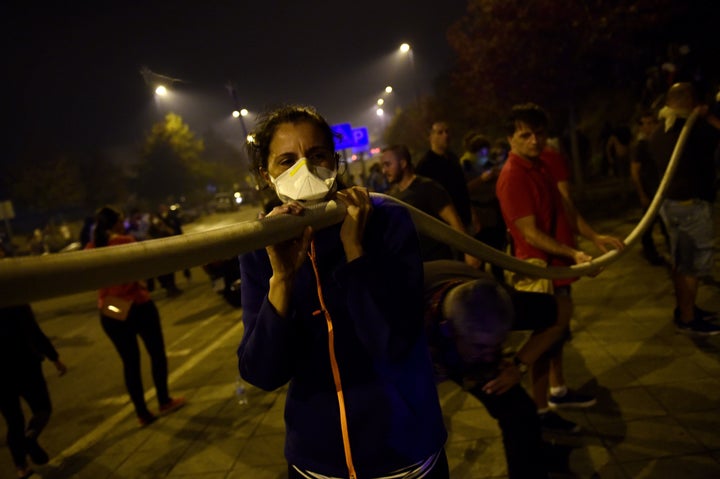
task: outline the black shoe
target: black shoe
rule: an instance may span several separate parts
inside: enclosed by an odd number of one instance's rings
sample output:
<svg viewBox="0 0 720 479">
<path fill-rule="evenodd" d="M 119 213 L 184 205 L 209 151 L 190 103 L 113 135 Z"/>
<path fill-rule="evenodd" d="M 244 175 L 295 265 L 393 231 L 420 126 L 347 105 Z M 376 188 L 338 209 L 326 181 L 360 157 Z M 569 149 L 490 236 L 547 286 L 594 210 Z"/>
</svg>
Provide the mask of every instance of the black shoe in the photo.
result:
<svg viewBox="0 0 720 479">
<path fill-rule="evenodd" d="M 36 438 L 30 437 L 26 437 L 25 442 L 25 448 L 27 453 L 30 457 L 33 463 L 37 465 L 46 465 L 49 461 L 49 457 L 47 453 L 37 442 Z"/>
<path fill-rule="evenodd" d="M 665 264 L 665 261 L 662 256 L 661 256 L 657 253 L 650 253 L 644 252 L 643 255 L 644 257 L 651 265 L 656 266 L 660 266 Z"/>
<path fill-rule="evenodd" d="M 697 306 L 694 306 L 694 314 L 695 318 L 705 321 L 714 321 L 718 319 L 718 312 L 714 312 L 705 310 Z"/>
<path fill-rule="evenodd" d="M 563 418 L 553 411 L 544 412 L 539 414 L 542 429 L 549 432 L 576 433 L 580 432 L 581 428 L 578 424 Z"/>
<path fill-rule="evenodd" d="M 167 296 L 170 298 L 176 297 L 182 294 L 183 292 L 184 291 L 180 289 L 176 287 L 177 288 L 171 288 L 167 290 Z"/>
<path fill-rule="evenodd" d="M 714 321 L 718 319 L 718 313 L 705 310 L 694 305 L 694 321 Z M 673 314 L 674 320 L 676 324 L 680 321 L 680 310 L 676 307 Z"/>
<path fill-rule="evenodd" d="M 685 334 L 697 336 L 712 336 L 720 334 L 720 326 L 695 318 L 691 322 L 687 323 L 681 321 L 677 319 L 674 320 L 675 325 L 678 332 Z"/>
</svg>

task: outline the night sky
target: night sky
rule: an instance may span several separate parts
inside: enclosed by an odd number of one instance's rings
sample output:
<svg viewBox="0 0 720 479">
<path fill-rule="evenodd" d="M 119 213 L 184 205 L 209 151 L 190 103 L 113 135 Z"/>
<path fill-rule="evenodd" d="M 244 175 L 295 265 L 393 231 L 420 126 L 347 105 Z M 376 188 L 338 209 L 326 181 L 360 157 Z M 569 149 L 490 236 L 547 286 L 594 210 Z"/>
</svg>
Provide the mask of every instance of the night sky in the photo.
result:
<svg viewBox="0 0 720 479">
<path fill-rule="evenodd" d="M 388 83 L 396 87 L 390 102 L 409 103 L 416 91 L 430 91 L 432 80 L 452 63 L 453 55 L 445 40 L 448 26 L 465 12 L 465 0 L 366 1 L 360 2 L 264 0 L 252 3 L 238 0 L 230 2 L 197 1 L 151 2 L 140 7 L 128 6 L 129 2 L 82 2 L 83 7 L 9 7 L 4 19 L 10 52 L 4 104 L 10 106 L 5 115 L 11 123 L 11 151 L 19 151 L 23 146 L 44 144 L 72 148 L 105 148 L 140 142 L 151 123 L 172 107 L 200 134 L 212 127 L 231 136 L 238 130 L 221 130 L 235 106 L 225 84 L 234 83 L 240 103 L 253 114 L 275 104 L 287 102 L 313 104 L 332 123 L 349 122 L 356 126 L 379 119 L 372 114 L 375 101 Z M 157 104 L 138 70 L 143 66 L 163 75 L 182 80 L 174 85 L 177 95 L 172 106 Z M 400 55 L 397 49 L 403 41 L 412 44 L 414 64 Z"/>
</svg>

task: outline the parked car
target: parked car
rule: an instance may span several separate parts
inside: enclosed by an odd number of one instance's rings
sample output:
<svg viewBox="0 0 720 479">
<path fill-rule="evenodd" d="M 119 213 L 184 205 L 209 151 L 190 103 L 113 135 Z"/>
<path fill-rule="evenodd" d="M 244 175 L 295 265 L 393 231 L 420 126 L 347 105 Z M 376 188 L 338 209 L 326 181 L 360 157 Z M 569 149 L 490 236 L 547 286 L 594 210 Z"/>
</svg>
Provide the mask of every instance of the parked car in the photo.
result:
<svg viewBox="0 0 720 479">
<path fill-rule="evenodd" d="M 222 192 L 215 195 L 214 204 L 214 208 L 216 212 L 224 212 L 235 211 L 243 202 L 244 198 L 241 192 L 236 192 L 232 193 L 226 192 Z"/>
</svg>

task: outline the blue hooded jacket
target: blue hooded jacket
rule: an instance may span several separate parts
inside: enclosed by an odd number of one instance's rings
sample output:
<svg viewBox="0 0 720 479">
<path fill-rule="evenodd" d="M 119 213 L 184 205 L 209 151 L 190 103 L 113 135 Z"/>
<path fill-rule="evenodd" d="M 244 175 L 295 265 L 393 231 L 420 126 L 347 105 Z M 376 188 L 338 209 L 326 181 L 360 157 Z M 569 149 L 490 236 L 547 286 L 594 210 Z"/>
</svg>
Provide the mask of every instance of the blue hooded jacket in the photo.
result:
<svg viewBox="0 0 720 479">
<path fill-rule="evenodd" d="M 333 322 L 335 351 L 342 383 L 353 462 L 359 477 L 375 477 L 422 461 L 443 448 L 447 435 L 443 421 L 430 357 L 423 329 L 423 272 L 416 229 L 406 208 L 373 197 L 373 210 L 368 219 L 363 240 L 364 255 L 348 264 L 339 236 L 340 224 L 315 232 L 314 239 L 324 300 Z M 331 369 L 326 321 L 321 313 L 315 277 L 310 260 L 305 262 L 296 275 L 288 317 L 281 318 L 267 298 L 272 270 L 265 249 L 240 256 L 244 333 L 238 352 L 240 375 L 254 386 L 270 391 L 289 383 L 285 411 L 286 433 L 285 455 L 289 463 L 310 471 L 331 476 L 346 477 L 348 473 L 344 453 L 338 400 Z"/>
</svg>

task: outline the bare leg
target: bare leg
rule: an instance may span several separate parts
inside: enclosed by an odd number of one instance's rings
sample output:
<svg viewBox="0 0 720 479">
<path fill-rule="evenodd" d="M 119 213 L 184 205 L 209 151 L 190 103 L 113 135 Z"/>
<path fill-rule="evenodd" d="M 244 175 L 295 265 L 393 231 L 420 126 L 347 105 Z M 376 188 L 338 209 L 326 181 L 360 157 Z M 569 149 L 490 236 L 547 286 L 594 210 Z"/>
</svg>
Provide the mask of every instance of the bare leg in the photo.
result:
<svg viewBox="0 0 720 479">
<path fill-rule="evenodd" d="M 550 364 L 549 383 L 551 387 L 565 386 L 562 358 L 562 348 L 557 348 L 557 353 L 551 357 Z M 573 305 L 571 297 L 566 295 L 556 295 L 556 298 L 558 306 L 558 323 L 563 324 L 565 329 L 569 328 L 569 324 L 573 313 Z"/>
<path fill-rule="evenodd" d="M 675 272 L 674 271 L 673 276 L 677 306 L 680 312 L 680 316 L 679 320 L 686 323 L 690 323 L 694 318 L 694 306 L 698 291 L 699 283 L 698 278 Z"/>
</svg>

